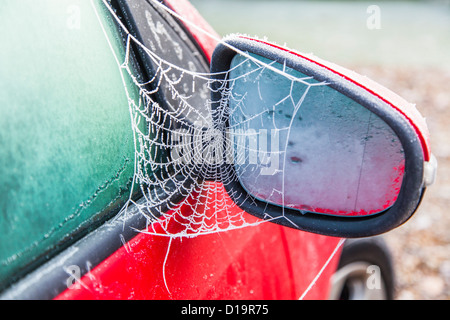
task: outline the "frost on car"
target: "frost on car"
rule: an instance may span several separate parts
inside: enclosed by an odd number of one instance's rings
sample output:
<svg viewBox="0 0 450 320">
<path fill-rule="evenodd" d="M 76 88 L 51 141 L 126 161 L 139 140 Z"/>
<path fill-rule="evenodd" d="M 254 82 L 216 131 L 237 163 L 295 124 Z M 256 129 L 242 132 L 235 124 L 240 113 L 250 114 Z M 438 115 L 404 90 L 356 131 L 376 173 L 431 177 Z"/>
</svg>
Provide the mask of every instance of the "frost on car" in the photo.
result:
<svg viewBox="0 0 450 320">
<path fill-rule="evenodd" d="M 356 78 L 344 77 L 336 69 L 267 42 L 238 35 L 219 39 L 187 1 L 121 0 L 96 0 L 74 3 L 65 1 L 7 1 L 1 14 L 6 27 L 2 33 L 7 50 L 1 52 L 3 94 L 0 136 L 7 146 L 2 151 L 2 213 L 0 288 L 5 298 L 114 299 L 270 299 L 327 298 L 332 274 L 336 269 L 345 237 L 359 237 L 382 233 L 406 221 L 416 208 L 401 201 L 416 205 L 426 184 L 421 180 L 424 163 L 431 164 L 426 130 L 420 127 L 422 118 L 406 120 L 410 114 L 404 105 L 383 101 Z M 28 10 L 23 14 L 30 25 L 21 24 L 14 16 L 25 4 Z M 374 188 L 381 192 L 379 197 L 370 196 Z M 390 156 L 379 159 L 381 149 Z"/>
</svg>

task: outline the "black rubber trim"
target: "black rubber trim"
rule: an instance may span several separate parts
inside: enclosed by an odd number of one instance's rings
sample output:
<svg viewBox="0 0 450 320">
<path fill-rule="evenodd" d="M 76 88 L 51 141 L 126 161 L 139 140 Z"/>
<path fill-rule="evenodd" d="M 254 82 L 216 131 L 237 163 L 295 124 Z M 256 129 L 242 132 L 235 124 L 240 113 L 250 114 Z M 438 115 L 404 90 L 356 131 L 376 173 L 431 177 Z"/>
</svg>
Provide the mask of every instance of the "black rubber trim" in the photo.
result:
<svg viewBox="0 0 450 320">
<path fill-rule="evenodd" d="M 222 99 L 222 90 L 219 90 L 225 79 L 226 73 L 230 68 L 231 61 L 236 54 L 235 48 L 243 52 L 253 53 L 285 65 L 306 75 L 312 76 L 319 81 L 325 81 L 333 88 L 354 100 L 378 116 L 388 124 L 399 137 L 405 152 L 405 173 L 401 189 L 397 200 L 393 206 L 385 211 L 374 215 L 362 217 L 348 217 L 324 215 L 313 213 L 301 214 L 299 210 L 292 209 L 274 205 L 256 199 L 247 193 L 238 180 L 230 177 L 237 177 L 234 166 L 227 164 L 223 165 L 222 171 L 231 178 L 227 181 L 223 181 L 226 190 L 237 205 L 243 210 L 261 219 L 271 219 L 272 222 L 285 226 L 309 232 L 336 237 L 351 238 L 368 237 L 384 233 L 399 226 L 409 219 L 415 211 L 421 199 L 423 191 L 423 170 L 424 160 L 422 147 L 414 129 L 405 117 L 389 105 L 363 88 L 318 65 L 275 47 L 263 43 L 239 37 L 225 39 L 225 44 L 220 44 L 213 53 L 211 68 L 214 79 L 219 81 L 214 83 L 212 92 L 213 110 L 219 109 L 219 103 Z M 220 128 L 227 119 L 214 118 L 216 125 Z M 214 112 L 213 114 L 227 114 Z"/>
</svg>

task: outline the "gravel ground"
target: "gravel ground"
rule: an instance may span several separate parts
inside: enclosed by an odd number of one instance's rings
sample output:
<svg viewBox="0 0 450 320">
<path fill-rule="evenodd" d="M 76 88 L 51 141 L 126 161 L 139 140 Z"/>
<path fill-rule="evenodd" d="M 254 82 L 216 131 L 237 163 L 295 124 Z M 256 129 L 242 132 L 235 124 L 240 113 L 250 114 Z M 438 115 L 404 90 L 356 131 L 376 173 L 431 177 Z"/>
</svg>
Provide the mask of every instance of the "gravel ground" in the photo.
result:
<svg viewBox="0 0 450 320">
<path fill-rule="evenodd" d="M 431 136 L 432 151 L 438 160 L 438 169 L 436 183 L 427 190 L 423 203 L 412 219 L 402 226 L 388 233 L 385 237 L 392 251 L 396 265 L 397 281 L 397 299 L 450 300 L 450 232 L 450 214 L 446 212 L 450 205 L 450 91 L 448 87 L 450 80 L 450 69 L 444 69 L 419 67 L 415 69 L 407 68 L 366 67 L 364 68 L 353 68 L 358 72 L 366 75 L 389 88 L 409 101 L 416 103 L 418 109 L 427 120 Z"/>
</svg>

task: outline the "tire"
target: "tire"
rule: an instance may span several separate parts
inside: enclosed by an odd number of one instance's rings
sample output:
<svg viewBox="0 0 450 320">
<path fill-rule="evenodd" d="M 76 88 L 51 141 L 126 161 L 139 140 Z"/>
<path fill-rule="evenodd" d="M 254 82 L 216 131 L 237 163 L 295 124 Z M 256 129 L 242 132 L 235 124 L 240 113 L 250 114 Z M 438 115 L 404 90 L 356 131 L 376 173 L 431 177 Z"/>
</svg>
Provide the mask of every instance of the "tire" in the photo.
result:
<svg viewBox="0 0 450 320">
<path fill-rule="evenodd" d="M 395 292 L 395 276 L 393 259 L 389 250 L 385 242 L 382 237 L 371 237 L 373 238 L 355 239 L 346 240 L 342 252 L 336 273 L 333 275 L 330 293 L 330 300 L 393 300 Z"/>
</svg>

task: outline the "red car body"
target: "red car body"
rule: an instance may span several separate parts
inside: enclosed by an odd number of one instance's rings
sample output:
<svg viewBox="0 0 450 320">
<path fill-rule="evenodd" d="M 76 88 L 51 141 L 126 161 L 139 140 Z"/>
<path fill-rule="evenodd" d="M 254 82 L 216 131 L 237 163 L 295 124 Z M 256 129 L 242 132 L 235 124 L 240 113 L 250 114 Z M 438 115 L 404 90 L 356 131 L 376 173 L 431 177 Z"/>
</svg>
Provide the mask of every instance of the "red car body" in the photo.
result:
<svg viewBox="0 0 450 320">
<path fill-rule="evenodd" d="M 260 299 L 328 299 L 330 280 L 337 267 L 343 241 L 342 239 L 312 234 L 269 223 L 262 223 L 254 226 L 194 237 L 173 238 L 143 233 L 140 233 L 81 278 L 72 286 L 57 296 L 56 299 Z M 209 59 L 219 38 L 189 2 L 184 0 L 172 0 L 165 3 L 177 14 L 193 24 L 185 21 L 185 26 Z M 223 190 L 217 194 L 226 195 L 220 182 L 207 182 L 217 190 Z M 211 202 L 216 201 L 210 197 L 202 197 L 198 195 L 195 200 L 207 199 Z M 182 209 L 184 215 L 189 214 L 190 206 Z M 203 203 L 210 210 L 214 210 L 214 205 Z M 247 220 L 256 219 L 245 213 Z M 232 201 L 229 197 L 221 201 Z M 153 225 L 153 230 L 159 226 Z"/>
</svg>

